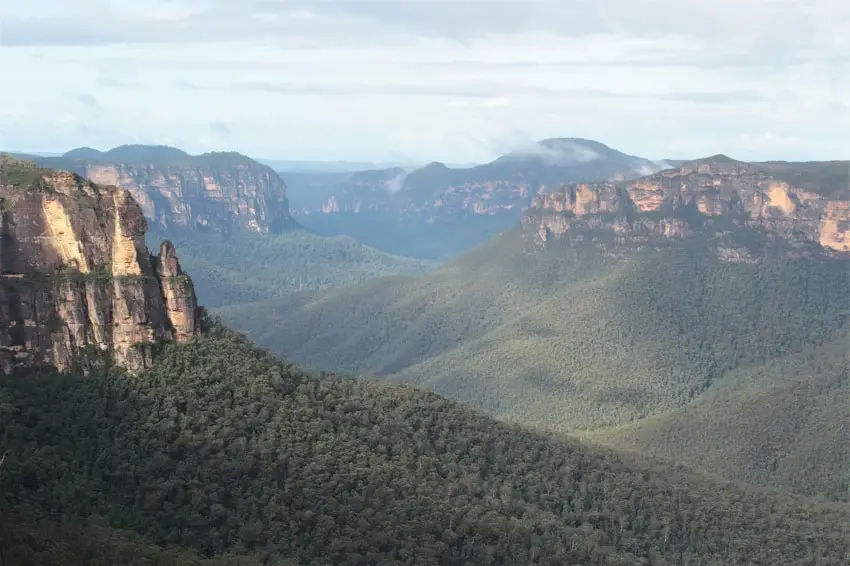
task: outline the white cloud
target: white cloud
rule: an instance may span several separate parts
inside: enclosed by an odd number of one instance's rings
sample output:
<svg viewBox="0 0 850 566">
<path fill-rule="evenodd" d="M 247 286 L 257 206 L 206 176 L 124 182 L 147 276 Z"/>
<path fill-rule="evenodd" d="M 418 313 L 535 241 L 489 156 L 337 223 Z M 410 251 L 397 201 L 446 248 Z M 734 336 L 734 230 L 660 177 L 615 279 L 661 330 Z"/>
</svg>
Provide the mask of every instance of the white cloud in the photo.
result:
<svg viewBox="0 0 850 566">
<path fill-rule="evenodd" d="M 174 143 L 194 152 L 227 147 L 270 158 L 485 161 L 527 139 L 569 136 L 595 138 L 625 152 L 656 158 L 687 157 L 721 152 L 745 159 L 846 158 L 850 115 L 849 4 L 841 0 L 782 1 L 744 0 L 630 2 L 622 0 L 574 3 L 555 0 L 435 2 L 216 0 L 62 0 L 0 0 L 0 61 L 7 76 L 18 76 L 13 89 L 4 89 L 5 115 L 0 115 L 0 147 L 48 151 L 86 145 L 104 148 L 127 142 Z"/>
<path fill-rule="evenodd" d="M 486 97 L 479 99 L 462 99 L 450 100 L 447 104 L 448 107 L 457 108 L 498 108 L 510 106 L 510 99 L 507 97 Z"/>
</svg>

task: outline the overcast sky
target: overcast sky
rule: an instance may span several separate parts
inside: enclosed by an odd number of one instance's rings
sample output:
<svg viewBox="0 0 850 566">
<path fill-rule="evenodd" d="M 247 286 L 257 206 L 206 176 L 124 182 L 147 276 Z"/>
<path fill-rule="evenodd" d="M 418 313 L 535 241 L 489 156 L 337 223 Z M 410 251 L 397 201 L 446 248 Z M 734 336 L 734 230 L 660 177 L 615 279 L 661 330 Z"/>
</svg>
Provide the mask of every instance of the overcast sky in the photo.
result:
<svg viewBox="0 0 850 566">
<path fill-rule="evenodd" d="M 741 159 L 847 159 L 850 155 L 850 3 L 845 0 L 515 0 L 509 1 L 89 0 L 0 0 L 0 66 L 1 72 L 0 149 L 60 151 L 83 145 L 104 149 L 124 143 L 164 143 L 195 153 L 226 148 L 264 158 L 482 162 L 532 140 L 554 137 L 589 137 L 631 154 L 654 158 L 687 158 L 723 152 Z"/>
</svg>

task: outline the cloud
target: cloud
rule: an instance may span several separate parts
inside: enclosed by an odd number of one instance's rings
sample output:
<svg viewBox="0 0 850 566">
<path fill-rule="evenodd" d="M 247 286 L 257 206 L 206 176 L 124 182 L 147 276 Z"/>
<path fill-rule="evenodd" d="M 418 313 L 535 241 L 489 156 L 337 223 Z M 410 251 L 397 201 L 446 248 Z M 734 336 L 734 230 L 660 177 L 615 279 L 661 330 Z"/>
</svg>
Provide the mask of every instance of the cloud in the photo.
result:
<svg viewBox="0 0 850 566">
<path fill-rule="evenodd" d="M 350 96 L 359 95 L 363 96 L 376 95 L 402 95 L 450 97 L 470 97 L 489 98 L 490 94 L 479 88 L 465 88 L 461 86 L 437 86 L 430 84 L 402 84 L 394 82 L 391 77 L 387 77 L 383 83 L 348 83 L 344 81 L 300 82 L 274 82 L 260 81 L 240 82 L 224 85 L 199 84 L 183 80 L 176 81 L 175 86 L 189 90 L 231 92 L 262 92 L 276 94 L 302 94 L 336 96 L 345 95 Z"/>
<path fill-rule="evenodd" d="M 668 169 L 674 168 L 673 165 L 663 160 L 657 160 L 659 161 L 654 161 L 649 164 L 643 162 L 635 164 L 632 168 L 633 172 L 642 176 L 647 176 Z"/>
<path fill-rule="evenodd" d="M 145 141 L 181 145 L 193 152 L 208 151 L 223 143 L 248 153 L 279 158 L 420 161 L 488 161 L 507 148 L 487 140 L 515 140 L 518 130 L 532 140 L 570 136 L 597 139 L 631 154 L 660 158 L 725 153 L 744 158 L 846 157 L 846 132 L 850 125 L 850 37 L 850 4 L 836 0 L 800 2 L 761 0 L 682 0 L 570 2 L 559 0 L 452 1 L 156 0 L 27 0 L 0 0 L 0 37 L 5 73 L 23 78 L 4 92 L 5 114 L 0 115 L 0 145 L 48 151 L 83 145 L 102 147 Z"/>
<path fill-rule="evenodd" d="M 548 165 L 574 165 L 588 162 L 601 158 L 599 153 L 588 147 L 570 140 L 552 139 L 542 143 L 524 144 L 511 152 L 510 156 L 521 157 L 536 157 Z"/>
<path fill-rule="evenodd" d="M 405 182 L 409 174 L 409 171 L 405 171 L 390 180 L 386 185 L 388 191 L 392 194 L 396 193 L 403 188 Z"/>
<path fill-rule="evenodd" d="M 230 128 L 225 122 L 212 122 L 210 125 L 210 129 L 213 133 L 223 137 L 229 137 L 232 133 Z"/>
<path fill-rule="evenodd" d="M 81 105 L 90 110 L 100 110 L 101 107 L 97 100 L 93 95 L 86 93 L 77 93 L 74 97 Z"/>
<path fill-rule="evenodd" d="M 374 95 L 429 96 L 456 98 L 446 103 L 449 108 L 493 108 L 510 106 L 512 100 L 506 95 L 493 95 L 494 92 L 509 92 L 513 95 L 524 95 L 536 97 L 562 97 L 600 99 L 642 99 L 710 104 L 723 104 L 745 102 L 758 102 L 764 100 L 765 96 L 756 92 L 736 90 L 716 91 L 690 91 L 672 93 L 619 91 L 587 88 L 560 88 L 552 86 L 539 86 L 475 80 L 468 85 L 460 84 L 437 86 L 426 82 L 403 84 L 396 82 L 394 77 L 377 77 L 386 81 L 381 83 L 348 83 L 342 80 L 317 82 L 274 82 L 260 81 L 213 85 L 196 83 L 179 79 L 173 84 L 180 88 L 195 91 L 244 92 L 263 92 L 284 95 L 370 96 Z"/>
<path fill-rule="evenodd" d="M 478 100 L 472 100 L 464 99 L 452 100 L 447 103 L 447 107 L 460 108 L 500 108 L 510 106 L 510 98 L 503 96 L 497 97 L 483 97 Z"/>
<path fill-rule="evenodd" d="M 676 33 L 713 41 L 719 51 L 726 47 L 763 47 L 748 54 L 768 59 L 819 42 L 836 49 L 846 45 L 845 29 L 850 19 L 850 6 L 838 0 L 716 0 L 712 2 L 671 0 L 636 3 L 625 0 L 599 0 L 595 2 L 564 2 L 560 0 L 497 0 L 407 1 L 342 0 L 318 2 L 312 0 L 266 1 L 262 0 L 152 1 L 147 2 L 79 0 L 56 1 L 36 0 L 26 12 L 16 6 L 4 19 L 4 42 L 8 45 L 26 45 L 205 42 L 216 36 L 221 41 L 255 39 L 272 40 L 291 45 L 327 45 L 327 40 L 344 38 L 348 42 L 380 44 L 392 37 L 397 44 L 404 38 L 427 37 L 447 38 L 468 43 L 487 36 L 544 33 L 569 37 L 604 36 L 657 37 Z"/>
</svg>

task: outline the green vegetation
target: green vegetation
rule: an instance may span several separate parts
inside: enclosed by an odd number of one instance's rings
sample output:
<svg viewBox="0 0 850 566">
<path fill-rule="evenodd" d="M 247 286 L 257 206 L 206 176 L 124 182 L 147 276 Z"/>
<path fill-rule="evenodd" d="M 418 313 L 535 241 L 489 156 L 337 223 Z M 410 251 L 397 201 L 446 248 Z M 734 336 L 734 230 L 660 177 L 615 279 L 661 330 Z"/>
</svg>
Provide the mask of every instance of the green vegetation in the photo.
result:
<svg viewBox="0 0 850 566">
<path fill-rule="evenodd" d="M 0 559 L 5 566 L 26 566 L 30 565 L 47 566 L 152 566 L 157 565 L 180 566 L 260 566 L 261 561 L 247 556 L 223 555 L 214 559 L 204 559 L 195 554 L 176 547 L 164 548 L 152 544 L 134 533 L 101 526 L 82 527 L 66 524 L 60 526 L 45 520 L 33 522 L 25 511 L 17 508 L 11 512 L 4 508 L 0 508 Z M 296 562 L 289 562 L 290 566 L 296 566 Z"/>
<path fill-rule="evenodd" d="M 769 259 L 759 265 L 722 262 L 700 246 L 683 244 L 660 251 L 634 252 L 630 261 L 617 261 L 589 247 L 558 246 L 535 254 L 524 253 L 516 233 L 494 240 L 486 246 L 421 278 L 381 278 L 348 288 L 290 295 L 273 301 L 221 309 L 221 316 L 260 344 L 309 367 L 380 375 L 424 385 L 504 418 L 563 431 L 598 428 L 621 424 L 685 404 L 733 369 L 762 364 L 780 356 L 809 350 L 832 339 L 848 315 L 848 262 Z"/>
<path fill-rule="evenodd" d="M 354 287 L 291 295 L 267 302 L 219 309 L 220 316 L 260 344 L 311 368 L 379 375 L 421 385 L 505 419 L 555 431 L 574 432 L 618 426 L 698 402 L 715 387 L 760 372 L 768 375 L 795 355 L 811 370 L 821 346 L 839 343 L 850 312 L 850 273 L 847 260 L 792 260 L 769 256 L 760 264 L 722 262 L 698 243 L 683 243 L 658 251 L 631 251 L 629 260 L 616 260 L 589 246 L 558 245 L 537 253 L 524 253 L 518 234 L 509 234 L 421 278 L 379 278 Z M 724 476 L 793 487 L 803 492 L 838 496 L 845 471 L 827 476 L 809 475 L 807 486 L 779 479 L 776 474 L 731 473 Z M 739 410 L 739 424 L 743 427 L 748 413 Z M 830 379 L 841 381 L 843 374 L 830 374 Z M 728 407 L 742 400 L 729 398 Z"/>
<path fill-rule="evenodd" d="M 227 234 L 189 231 L 148 232 L 148 247 L 158 249 L 162 240 L 169 239 L 175 244 L 183 268 L 192 278 L 201 304 L 212 307 L 273 298 L 292 290 L 312 289 L 356 283 L 372 277 L 398 273 L 422 273 L 431 267 L 428 262 L 392 256 L 360 244 L 347 237 L 322 237 L 301 229 L 280 234 L 261 235 L 244 232 L 235 232 Z"/>
<path fill-rule="evenodd" d="M 177 148 L 160 145 L 122 145 L 103 152 L 95 149 L 83 147 L 72 150 L 59 157 L 47 157 L 29 156 L 29 158 L 48 167 L 66 170 L 74 170 L 83 162 L 141 164 L 153 164 L 161 167 L 178 166 L 190 166 L 227 168 L 241 166 L 267 170 L 273 174 L 272 169 L 240 153 L 223 151 L 206 153 L 198 155 L 191 155 Z"/>
<path fill-rule="evenodd" d="M 4 553 L 21 537 L 17 515 L 46 530 L 48 516 L 81 564 L 201 564 L 185 552 L 235 565 L 234 554 L 271 564 L 548 564 L 834 564 L 846 562 L 850 552 L 850 508 L 813 503 L 706 480 L 675 470 L 626 463 L 611 453 L 500 423 L 428 392 L 369 380 L 314 378 L 277 361 L 225 329 L 214 325 L 207 335 L 184 346 L 167 346 L 150 371 L 134 379 L 99 374 L 83 379 L 65 375 L 12 375 L 1 380 L 0 452 L 9 452 L 1 482 L 6 508 L 0 533 Z M 44 552 L 56 543 L 25 531 L 25 550 Z M 39 561 L 43 564 L 75 563 L 67 559 Z M 97 551 L 100 561 L 85 562 Z"/>
<path fill-rule="evenodd" d="M 26 161 L 22 161 L 0 153 L 0 186 L 7 186 L 20 188 L 26 187 L 30 190 L 41 190 L 48 191 L 51 187 L 42 177 L 53 172 L 36 166 L 32 163 Z"/>
<path fill-rule="evenodd" d="M 756 164 L 758 168 L 766 172 L 775 178 L 786 182 L 793 186 L 820 194 L 828 199 L 839 200 L 850 200 L 850 161 L 831 161 L 829 162 L 769 162 Z"/>
<path fill-rule="evenodd" d="M 602 442 L 655 457 L 668 458 L 725 478 L 757 484 L 773 485 L 786 490 L 850 502 L 850 451 L 846 442 L 850 436 L 850 349 L 850 330 L 844 330 L 828 343 L 808 352 L 781 356 L 761 366 L 740 368 L 730 373 L 697 400 L 681 408 L 627 426 L 595 433 L 592 437 Z"/>
<path fill-rule="evenodd" d="M 57 160 L 86 160 L 108 162 L 151 163 L 162 165 L 167 165 L 190 159 L 188 154 L 177 148 L 161 145 L 148 145 L 130 144 L 116 147 L 104 152 L 95 149 L 84 147 L 71 150 L 59 158 L 47 158 Z"/>
</svg>

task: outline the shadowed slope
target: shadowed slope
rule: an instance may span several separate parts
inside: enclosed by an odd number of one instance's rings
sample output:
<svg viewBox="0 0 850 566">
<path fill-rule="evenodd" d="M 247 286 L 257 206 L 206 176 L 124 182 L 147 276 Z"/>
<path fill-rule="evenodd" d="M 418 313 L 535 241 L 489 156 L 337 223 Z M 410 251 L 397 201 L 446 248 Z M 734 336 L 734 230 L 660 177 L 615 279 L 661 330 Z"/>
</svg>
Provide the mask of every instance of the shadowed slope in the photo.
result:
<svg viewBox="0 0 850 566">
<path fill-rule="evenodd" d="M 276 361 L 225 330 L 218 329 L 186 346 L 169 346 L 152 369 L 137 379 L 97 376 L 82 380 L 66 376 L 13 376 L 0 382 L 5 399 L 17 410 L 3 418 L 4 447 L 11 454 L 3 488 L 13 506 L 28 501 L 35 515 L 49 515 L 73 526 L 104 524 L 137 532 L 160 544 L 179 544 L 205 555 L 257 553 L 272 565 L 287 557 L 305 564 L 618 564 L 835 564 L 845 562 L 850 550 L 850 516 L 845 506 L 823 505 L 713 482 L 672 469 L 629 464 L 608 452 L 500 423 L 428 392 L 367 380 L 314 379 Z"/>
</svg>

